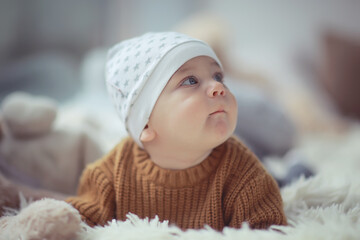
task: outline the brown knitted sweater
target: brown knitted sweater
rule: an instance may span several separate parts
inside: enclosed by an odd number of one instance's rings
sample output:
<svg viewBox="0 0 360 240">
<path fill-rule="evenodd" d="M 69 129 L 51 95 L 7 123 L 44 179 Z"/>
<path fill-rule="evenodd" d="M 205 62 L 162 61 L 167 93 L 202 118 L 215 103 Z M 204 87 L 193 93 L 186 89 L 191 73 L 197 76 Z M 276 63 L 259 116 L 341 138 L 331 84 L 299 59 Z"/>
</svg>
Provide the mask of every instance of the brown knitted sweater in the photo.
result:
<svg viewBox="0 0 360 240">
<path fill-rule="evenodd" d="M 168 220 L 184 229 L 191 228 L 202 228 L 206 224 L 217 230 L 222 230 L 224 226 L 241 227 L 242 222 L 247 221 L 252 228 L 266 228 L 273 224 L 282 225 L 286 224 L 286 220 L 283 210 L 282 200 L 276 182 L 265 170 L 257 158 L 241 143 L 233 137 L 214 149 L 208 158 L 198 165 L 184 170 L 173 170 L 163 169 L 153 163 L 146 152 L 140 148 L 129 138 L 125 139 L 106 156 L 87 167 L 81 178 L 77 197 L 70 197 L 67 201 L 77 208 L 86 222 L 90 225 L 103 225 L 112 219 L 125 220 L 127 213 L 131 212 L 142 218 L 158 215 L 160 220 Z"/>
</svg>

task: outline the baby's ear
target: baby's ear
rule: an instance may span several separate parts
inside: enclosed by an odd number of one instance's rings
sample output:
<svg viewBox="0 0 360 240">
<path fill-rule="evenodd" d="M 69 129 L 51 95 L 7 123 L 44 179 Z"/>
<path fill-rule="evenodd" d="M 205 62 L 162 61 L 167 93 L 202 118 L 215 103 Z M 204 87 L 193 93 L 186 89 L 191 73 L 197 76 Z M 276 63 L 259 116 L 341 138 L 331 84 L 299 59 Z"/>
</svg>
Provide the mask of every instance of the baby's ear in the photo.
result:
<svg viewBox="0 0 360 240">
<path fill-rule="evenodd" d="M 149 142 L 153 140 L 156 136 L 156 133 L 152 128 L 147 125 L 146 125 L 140 136 L 140 141 L 143 142 Z"/>
</svg>

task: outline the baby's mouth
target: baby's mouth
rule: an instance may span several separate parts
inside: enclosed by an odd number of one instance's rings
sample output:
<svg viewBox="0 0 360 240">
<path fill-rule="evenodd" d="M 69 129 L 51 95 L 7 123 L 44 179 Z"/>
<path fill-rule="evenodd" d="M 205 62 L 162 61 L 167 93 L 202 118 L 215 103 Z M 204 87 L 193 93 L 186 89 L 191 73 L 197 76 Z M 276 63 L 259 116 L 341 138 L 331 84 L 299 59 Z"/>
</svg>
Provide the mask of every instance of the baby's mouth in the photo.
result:
<svg viewBox="0 0 360 240">
<path fill-rule="evenodd" d="M 211 115 L 219 114 L 224 113 L 225 113 L 225 110 L 221 109 L 216 111 L 215 111 L 210 114 Z"/>
</svg>

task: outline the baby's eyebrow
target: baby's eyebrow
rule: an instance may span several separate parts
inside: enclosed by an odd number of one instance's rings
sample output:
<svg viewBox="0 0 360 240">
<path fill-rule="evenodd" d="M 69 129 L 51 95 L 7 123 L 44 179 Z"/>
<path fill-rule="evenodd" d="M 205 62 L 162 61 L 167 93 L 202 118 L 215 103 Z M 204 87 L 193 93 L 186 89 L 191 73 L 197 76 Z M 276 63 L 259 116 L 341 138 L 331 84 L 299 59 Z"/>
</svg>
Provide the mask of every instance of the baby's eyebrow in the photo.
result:
<svg viewBox="0 0 360 240">
<path fill-rule="evenodd" d="M 216 65 L 217 67 L 221 68 L 218 62 L 214 60 L 212 63 L 212 65 Z"/>
<path fill-rule="evenodd" d="M 177 73 L 178 72 L 181 73 L 189 71 L 191 68 L 192 67 L 186 67 L 178 69 Z"/>
</svg>

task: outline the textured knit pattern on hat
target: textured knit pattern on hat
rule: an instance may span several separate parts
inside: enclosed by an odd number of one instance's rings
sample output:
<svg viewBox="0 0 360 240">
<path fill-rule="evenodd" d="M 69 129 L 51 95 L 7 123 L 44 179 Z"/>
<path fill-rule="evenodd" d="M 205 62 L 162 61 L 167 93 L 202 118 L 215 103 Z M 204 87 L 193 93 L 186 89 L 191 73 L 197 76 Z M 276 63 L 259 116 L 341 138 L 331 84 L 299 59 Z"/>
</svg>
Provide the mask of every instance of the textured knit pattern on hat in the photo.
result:
<svg viewBox="0 0 360 240">
<path fill-rule="evenodd" d="M 137 141 L 139 137 L 132 133 L 128 123 L 130 113 L 139 96 L 142 92 L 148 80 L 158 65 L 160 61 L 176 47 L 188 42 L 200 43 L 207 46 L 210 53 L 211 48 L 201 41 L 179 33 L 173 32 L 161 32 L 159 33 L 148 33 L 138 37 L 123 41 L 117 44 L 109 50 L 106 66 L 106 82 L 108 91 L 113 100 L 114 104 L 122 122 L 125 126 L 128 133 Z M 154 106 L 147 102 L 142 102 L 143 108 L 151 108 L 149 113 Z M 163 84 L 165 80 L 161 79 L 159 84 Z M 145 127 L 145 125 L 138 127 Z"/>
</svg>

